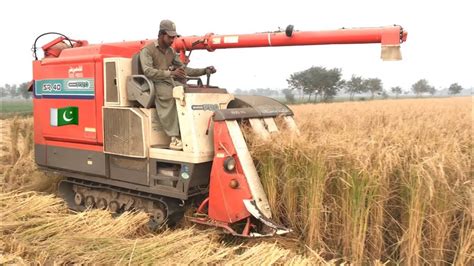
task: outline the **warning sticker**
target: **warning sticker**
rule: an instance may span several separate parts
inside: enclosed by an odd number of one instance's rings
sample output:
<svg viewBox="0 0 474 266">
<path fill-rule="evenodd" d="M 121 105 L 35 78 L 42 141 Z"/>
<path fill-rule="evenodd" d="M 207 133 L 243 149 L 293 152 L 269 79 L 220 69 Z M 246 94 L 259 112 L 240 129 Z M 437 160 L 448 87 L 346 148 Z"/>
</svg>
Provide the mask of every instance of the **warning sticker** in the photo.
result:
<svg viewBox="0 0 474 266">
<path fill-rule="evenodd" d="M 228 36 L 224 37 L 224 43 L 238 43 L 239 37 L 237 36 Z"/>
</svg>

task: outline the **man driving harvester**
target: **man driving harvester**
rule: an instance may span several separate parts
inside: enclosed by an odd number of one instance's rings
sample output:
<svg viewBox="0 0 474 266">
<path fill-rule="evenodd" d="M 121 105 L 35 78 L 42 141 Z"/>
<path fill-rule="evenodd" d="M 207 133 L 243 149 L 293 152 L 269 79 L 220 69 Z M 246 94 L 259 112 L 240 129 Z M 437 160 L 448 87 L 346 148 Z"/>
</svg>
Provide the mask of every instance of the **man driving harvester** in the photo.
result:
<svg viewBox="0 0 474 266">
<path fill-rule="evenodd" d="M 171 46 L 177 36 L 176 27 L 172 21 L 163 19 L 160 23 L 160 27 L 157 40 L 144 47 L 140 52 L 140 60 L 143 72 L 146 77 L 153 81 L 156 90 L 155 99 L 155 106 L 159 120 L 166 134 L 171 138 L 170 149 L 178 150 L 182 150 L 183 146 L 180 135 L 178 117 L 176 106 L 176 102 L 173 96 L 173 88 L 176 86 L 183 86 L 186 82 L 186 77 L 195 77 L 207 74 L 215 73 L 216 69 L 212 66 L 194 69 L 186 66 L 181 61 L 178 55 Z"/>
</svg>

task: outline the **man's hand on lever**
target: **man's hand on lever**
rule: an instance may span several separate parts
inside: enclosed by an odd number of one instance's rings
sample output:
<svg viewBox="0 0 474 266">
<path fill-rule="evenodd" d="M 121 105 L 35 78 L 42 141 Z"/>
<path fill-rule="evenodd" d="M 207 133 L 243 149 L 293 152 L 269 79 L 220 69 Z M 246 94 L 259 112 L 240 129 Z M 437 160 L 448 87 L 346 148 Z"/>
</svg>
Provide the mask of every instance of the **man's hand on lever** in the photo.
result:
<svg viewBox="0 0 474 266">
<path fill-rule="evenodd" d="M 186 74 L 183 68 L 179 68 L 175 69 L 171 71 L 171 75 L 173 78 L 177 78 L 182 79 L 186 77 Z"/>
</svg>

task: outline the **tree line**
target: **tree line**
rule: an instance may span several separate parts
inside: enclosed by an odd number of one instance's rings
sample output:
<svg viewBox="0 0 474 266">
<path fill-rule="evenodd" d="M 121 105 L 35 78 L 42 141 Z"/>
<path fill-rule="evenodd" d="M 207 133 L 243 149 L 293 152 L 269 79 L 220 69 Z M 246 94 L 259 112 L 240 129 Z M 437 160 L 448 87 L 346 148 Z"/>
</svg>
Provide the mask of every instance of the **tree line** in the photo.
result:
<svg viewBox="0 0 474 266">
<path fill-rule="evenodd" d="M 29 82 L 25 82 L 18 85 L 16 84 L 5 84 L 4 86 L 0 86 L 0 98 L 4 98 L 8 97 L 15 98 L 19 98 L 30 99 L 32 95 L 32 94 L 29 90 L 28 92 Z"/>
<path fill-rule="evenodd" d="M 243 95 L 245 94 L 250 95 L 279 96 L 282 92 L 288 102 L 295 102 L 295 90 L 300 96 L 300 101 L 304 101 L 303 97 L 307 96 L 307 102 L 329 101 L 342 92 L 349 95 L 350 100 L 353 100 L 355 95 L 369 93 L 372 99 L 377 95 L 387 98 L 389 93 L 384 89 L 382 81 L 378 78 L 365 78 L 356 75 L 352 75 L 351 79 L 347 80 L 342 79 L 342 70 L 339 68 L 328 69 L 324 67 L 314 66 L 308 69 L 292 74 L 287 80 L 289 87 L 280 91 L 267 88 L 262 90 L 262 88 L 247 90 L 237 89 L 234 94 Z M 32 95 L 28 90 L 29 82 L 25 82 L 20 84 L 6 84 L 0 87 L 0 98 L 19 98 L 30 99 Z M 438 91 L 425 79 L 421 79 L 411 86 L 411 91 L 418 96 L 422 94 L 427 93 L 433 95 Z M 447 88 L 450 95 L 454 95 L 459 94 L 464 88 L 457 83 L 453 83 Z M 408 94 L 408 90 L 404 92 L 400 86 L 390 87 L 390 92 L 397 97 L 403 93 Z"/>
<path fill-rule="evenodd" d="M 382 81 L 378 78 L 364 78 L 353 74 L 350 80 L 342 80 L 342 72 L 340 68 L 336 68 L 328 69 L 324 67 L 314 67 L 292 74 L 287 81 L 289 85 L 288 89 L 282 90 L 285 96 L 287 101 L 292 102 L 295 100 L 293 91 L 298 91 L 300 96 L 307 95 L 307 102 L 315 102 L 319 99 L 321 101 L 328 101 L 341 92 L 346 92 L 349 96 L 350 100 L 353 100 L 356 94 L 370 93 L 372 99 L 377 95 L 382 95 L 382 97 L 388 97 L 388 92 L 384 89 Z M 411 86 L 411 91 L 418 96 L 424 93 L 428 93 L 434 95 L 437 91 L 434 86 L 430 85 L 426 79 L 421 79 Z M 453 83 L 448 87 L 449 94 L 454 95 L 459 93 L 464 89 L 459 84 Z M 390 87 L 391 93 L 395 94 L 397 98 L 403 92 L 400 86 Z"/>
</svg>

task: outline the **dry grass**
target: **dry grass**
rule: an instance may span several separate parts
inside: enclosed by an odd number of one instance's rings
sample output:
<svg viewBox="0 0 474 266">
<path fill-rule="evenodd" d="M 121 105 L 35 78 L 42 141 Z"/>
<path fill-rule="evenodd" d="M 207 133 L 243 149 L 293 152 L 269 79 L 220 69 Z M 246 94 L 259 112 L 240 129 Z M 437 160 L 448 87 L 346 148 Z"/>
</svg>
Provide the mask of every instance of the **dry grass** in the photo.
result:
<svg viewBox="0 0 474 266">
<path fill-rule="evenodd" d="M 256 242 L 241 240 L 226 242 L 220 232 L 190 227 L 156 233 L 149 232 L 145 225 L 148 221 L 148 216 L 143 213 L 127 213 L 117 218 L 112 218 L 108 212 L 96 210 L 79 213 L 71 213 L 62 200 L 47 192 L 54 191 L 59 177 L 46 175 L 36 169 L 33 160 L 31 118 L 23 119 L 16 118 L 9 120 L 1 120 L 1 141 L 0 146 L 2 153 L 0 184 L 0 264 L 30 265 L 35 264 L 118 264 L 122 265 L 155 264 L 265 264 L 274 263 L 288 265 L 300 265 L 329 264 L 316 253 L 305 256 L 298 255 L 291 250 L 282 247 L 273 240 L 262 242 Z"/>
<path fill-rule="evenodd" d="M 38 171 L 36 165 L 34 164 L 33 121 L 31 117 L 16 118 L 5 120 L 0 120 L 1 143 L 0 148 L 0 190 L 5 191 L 20 189 L 27 191 L 33 190 L 38 191 L 54 192 L 55 184 L 59 181 L 61 177 L 53 174 L 48 174 Z"/>
<path fill-rule="evenodd" d="M 46 176 L 34 167 L 31 137 L 32 119 L 0 120 L 2 140 L 0 162 L 0 264 L 40 264 L 67 263 L 90 264 L 278 264 L 295 265 L 334 264 L 344 262 L 381 265 L 387 262 L 413 265 L 429 263 L 437 264 L 473 265 L 472 205 L 474 201 L 472 181 L 472 129 L 472 98 L 443 99 L 384 101 L 293 106 L 301 133 L 299 137 L 284 132 L 273 137 L 272 142 L 254 142 L 251 148 L 276 219 L 292 228 L 296 241 L 287 240 L 287 245 L 280 244 L 281 240 L 251 241 L 228 241 L 213 230 L 185 228 L 153 234 L 145 229 L 146 217 L 141 213 L 129 213 L 113 220 L 107 212 L 91 211 L 78 214 L 70 213 L 61 200 L 51 195 L 32 191 L 53 191 L 57 177 Z"/>
<path fill-rule="evenodd" d="M 113 264 L 129 265 L 156 264 L 215 264 L 219 263 L 240 264 L 264 264 L 309 265 L 315 262 L 326 263 L 317 254 L 303 257 L 289 250 L 281 248 L 277 244 L 263 242 L 252 246 L 236 245 L 229 245 L 221 241 L 220 235 L 215 230 L 198 230 L 193 227 L 175 230 L 167 230 L 158 234 L 153 234 L 148 231 L 146 225 L 148 219 L 145 213 L 126 213 L 113 219 L 108 212 L 99 210 L 88 211 L 76 214 L 69 213 L 63 202 L 51 195 L 41 195 L 36 192 L 14 192 L 0 193 L 0 216 L 3 220 L 0 224 L 0 264 L 12 263 L 21 264 L 67 264 L 71 263 L 108 265 Z"/>
<path fill-rule="evenodd" d="M 293 106 L 302 133 L 298 138 L 285 133 L 276 136 L 269 142 L 254 141 L 252 151 L 271 204 L 278 219 L 295 230 L 301 240 L 313 249 L 321 250 L 326 258 L 342 258 L 357 265 L 377 261 L 389 261 L 411 265 L 452 263 L 466 266 L 473 262 L 472 223 L 473 186 L 472 181 L 472 107 L 471 98 L 442 99 L 365 102 Z"/>
</svg>

